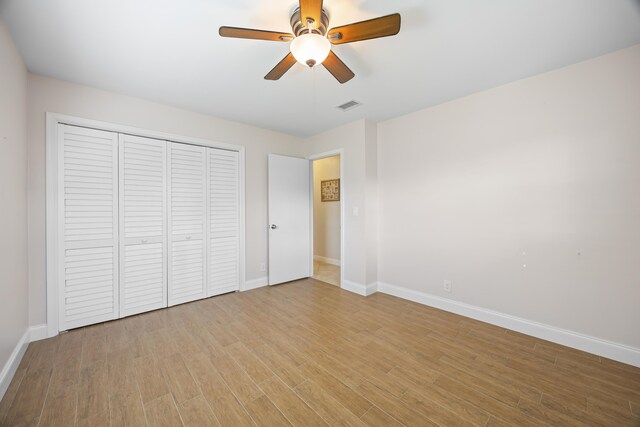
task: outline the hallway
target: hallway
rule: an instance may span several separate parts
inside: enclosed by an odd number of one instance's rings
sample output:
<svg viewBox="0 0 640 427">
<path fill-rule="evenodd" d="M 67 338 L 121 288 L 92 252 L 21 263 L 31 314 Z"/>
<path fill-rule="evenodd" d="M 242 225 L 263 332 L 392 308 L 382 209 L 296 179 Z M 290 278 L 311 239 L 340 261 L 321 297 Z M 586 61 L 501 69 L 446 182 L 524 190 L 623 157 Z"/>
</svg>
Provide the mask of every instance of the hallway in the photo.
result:
<svg viewBox="0 0 640 427">
<path fill-rule="evenodd" d="M 314 261 L 314 274 L 312 277 L 317 280 L 339 287 L 341 286 L 340 279 L 340 266 L 330 264 L 319 261 Z"/>
</svg>

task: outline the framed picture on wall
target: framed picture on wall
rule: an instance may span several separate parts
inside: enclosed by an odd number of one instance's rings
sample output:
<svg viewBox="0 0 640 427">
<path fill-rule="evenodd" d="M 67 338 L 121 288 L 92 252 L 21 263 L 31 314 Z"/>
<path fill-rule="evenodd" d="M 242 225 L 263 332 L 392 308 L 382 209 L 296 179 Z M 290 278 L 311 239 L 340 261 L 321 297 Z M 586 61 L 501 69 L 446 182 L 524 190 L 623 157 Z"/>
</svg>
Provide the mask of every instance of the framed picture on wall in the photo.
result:
<svg viewBox="0 0 640 427">
<path fill-rule="evenodd" d="M 340 201 L 340 179 L 333 179 L 329 180 L 325 180 L 321 181 L 321 202 Z"/>
</svg>

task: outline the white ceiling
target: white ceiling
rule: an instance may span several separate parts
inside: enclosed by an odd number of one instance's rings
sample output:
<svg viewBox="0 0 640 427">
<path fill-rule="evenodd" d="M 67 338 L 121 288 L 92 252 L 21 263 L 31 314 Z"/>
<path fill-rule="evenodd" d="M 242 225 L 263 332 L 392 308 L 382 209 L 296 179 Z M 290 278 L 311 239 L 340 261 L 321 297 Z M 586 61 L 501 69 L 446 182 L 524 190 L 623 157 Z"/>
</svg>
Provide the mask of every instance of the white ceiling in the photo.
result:
<svg viewBox="0 0 640 427">
<path fill-rule="evenodd" d="M 361 118 L 380 121 L 636 44 L 640 42 L 640 0 L 325 0 L 332 27 L 397 12 L 402 14 L 402 28 L 399 36 L 333 47 L 336 52 L 357 75 L 351 82 L 341 86 L 322 66 L 311 70 L 297 64 L 277 83 L 262 78 L 288 51 L 288 44 L 223 38 L 217 35 L 218 26 L 227 25 L 289 32 L 289 14 L 296 5 L 296 0 L 5 0 L 0 2 L 0 10 L 31 72 L 101 88 L 296 135 L 309 135 Z M 354 98 L 364 105 L 348 112 L 339 111 L 336 106 Z"/>
</svg>

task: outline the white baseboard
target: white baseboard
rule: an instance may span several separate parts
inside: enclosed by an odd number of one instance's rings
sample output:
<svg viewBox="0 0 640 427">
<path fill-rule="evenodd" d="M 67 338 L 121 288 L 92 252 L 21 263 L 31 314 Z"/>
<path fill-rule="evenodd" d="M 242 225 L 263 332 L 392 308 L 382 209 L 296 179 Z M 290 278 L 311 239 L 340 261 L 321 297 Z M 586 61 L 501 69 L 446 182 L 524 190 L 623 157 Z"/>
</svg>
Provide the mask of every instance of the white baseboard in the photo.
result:
<svg viewBox="0 0 640 427">
<path fill-rule="evenodd" d="M 29 330 L 30 342 L 37 341 L 44 339 L 49 338 L 48 333 L 47 324 L 42 324 L 38 325 L 30 326 Z"/>
<path fill-rule="evenodd" d="M 341 288 L 350 292 L 351 292 L 355 293 L 359 295 L 366 296 L 366 288 L 364 285 L 353 282 L 347 280 L 343 280 L 341 283 Z"/>
<path fill-rule="evenodd" d="M 338 266 L 342 265 L 340 259 L 335 259 L 321 256 L 317 255 L 314 255 L 314 260 L 320 262 L 321 262 L 332 265 Z"/>
<path fill-rule="evenodd" d="M 340 287 L 343 289 L 355 293 L 359 295 L 366 296 L 373 294 L 377 291 L 377 283 L 370 284 L 365 286 L 365 285 L 350 281 L 344 279 Z"/>
<path fill-rule="evenodd" d="M 0 373 L 0 400 L 3 398 L 12 380 L 26 350 L 29 344 L 30 334 L 30 330 L 27 329 L 15 347 Z"/>
<path fill-rule="evenodd" d="M 586 335 L 487 309 L 417 291 L 402 287 L 379 282 L 377 287 L 380 292 L 478 320 L 559 344 L 635 366 L 640 368 L 640 349 Z"/>
<path fill-rule="evenodd" d="M 378 283 L 371 283 L 367 285 L 365 289 L 366 296 L 372 295 L 378 291 Z"/>
<path fill-rule="evenodd" d="M 268 276 L 264 276 L 259 278 L 246 281 L 241 291 L 247 291 L 258 288 L 267 286 L 268 284 Z"/>
</svg>

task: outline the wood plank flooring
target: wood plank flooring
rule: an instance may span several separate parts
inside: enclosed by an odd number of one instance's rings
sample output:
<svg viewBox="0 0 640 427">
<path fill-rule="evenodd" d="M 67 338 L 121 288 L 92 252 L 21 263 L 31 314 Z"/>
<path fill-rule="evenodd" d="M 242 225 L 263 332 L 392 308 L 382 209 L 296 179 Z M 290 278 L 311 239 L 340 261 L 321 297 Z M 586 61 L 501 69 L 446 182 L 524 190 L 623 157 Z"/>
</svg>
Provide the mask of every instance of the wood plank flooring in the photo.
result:
<svg viewBox="0 0 640 427">
<path fill-rule="evenodd" d="M 312 278 L 319 281 L 330 284 L 340 287 L 341 267 L 323 262 L 319 261 L 314 261 L 314 274 Z"/>
<path fill-rule="evenodd" d="M 539 426 L 640 426 L 640 369 L 383 294 L 361 297 L 315 280 L 309 279 L 279 286 L 221 296 L 72 331 L 30 345 L 5 396 L 0 403 L 0 425 L 58 426 L 144 426 L 298 426 L 333 425 L 356 426 Z"/>
</svg>

